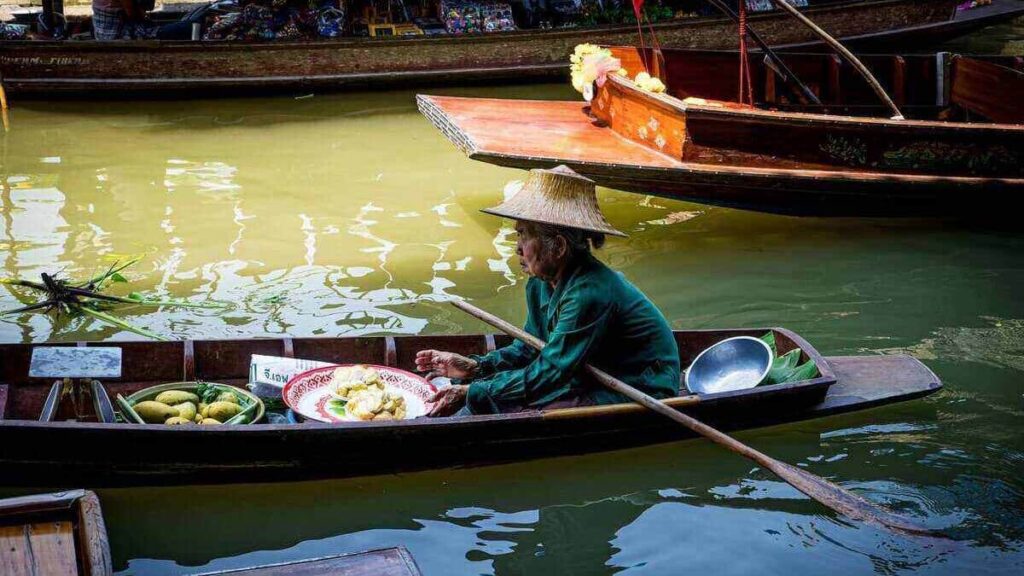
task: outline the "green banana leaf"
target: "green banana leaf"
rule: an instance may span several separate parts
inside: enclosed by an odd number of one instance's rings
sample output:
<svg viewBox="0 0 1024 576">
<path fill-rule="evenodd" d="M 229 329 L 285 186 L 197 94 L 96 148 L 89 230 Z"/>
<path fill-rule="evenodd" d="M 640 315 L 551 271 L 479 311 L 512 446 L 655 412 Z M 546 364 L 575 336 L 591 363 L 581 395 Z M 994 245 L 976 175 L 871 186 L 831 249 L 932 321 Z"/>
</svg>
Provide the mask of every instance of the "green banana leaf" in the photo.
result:
<svg viewBox="0 0 1024 576">
<path fill-rule="evenodd" d="M 818 376 L 818 368 L 812 359 L 802 364 L 798 364 L 801 354 L 800 349 L 794 349 L 780 356 L 777 354 L 777 350 L 774 333 L 770 332 L 761 337 L 762 341 L 766 342 L 771 350 L 774 360 L 771 368 L 765 378 L 759 385 L 780 384 L 810 379 Z"/>
</svg>

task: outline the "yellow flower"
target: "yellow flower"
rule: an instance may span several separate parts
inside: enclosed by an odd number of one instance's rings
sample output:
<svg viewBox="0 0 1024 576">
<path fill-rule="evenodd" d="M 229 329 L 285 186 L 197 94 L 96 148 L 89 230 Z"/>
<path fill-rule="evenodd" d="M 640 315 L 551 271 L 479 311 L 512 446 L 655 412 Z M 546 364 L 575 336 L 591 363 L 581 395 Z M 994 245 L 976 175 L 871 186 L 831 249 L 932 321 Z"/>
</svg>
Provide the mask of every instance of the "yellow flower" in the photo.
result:
<svg viewBox="0 0 1024 576">
<path fill-rule="evenodd" d="M 571 77 L 572 85 L 575 90 L 582 93 L 584 89 L 584 82 L 582 72 L 572 72 Z"/>
</svg>

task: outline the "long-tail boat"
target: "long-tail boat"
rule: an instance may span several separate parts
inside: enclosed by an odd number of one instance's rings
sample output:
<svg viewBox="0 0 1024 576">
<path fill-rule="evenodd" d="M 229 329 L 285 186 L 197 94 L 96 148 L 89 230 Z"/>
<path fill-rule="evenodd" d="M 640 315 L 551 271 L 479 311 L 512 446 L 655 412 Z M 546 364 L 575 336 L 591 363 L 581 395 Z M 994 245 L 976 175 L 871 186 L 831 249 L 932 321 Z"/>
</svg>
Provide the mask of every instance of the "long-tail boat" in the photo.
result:
<svg viewBox="0 0 1024 576">
<path fill-rule="evenodd" d="M 565 57 L 577 43 L 590 42 L 614 45 L 629 43 L 637 32 L 634 25 L 505 32 L 457 36 L 393 38 L 343 38 L 315 41 L 244 42 L 222 41 L 0 41 L 0 82 L 13 101 L 20 97 L 136 97 L 140 95 L 209 97 L 222 95 L 389 85 L 434 84 L 566 75 Z M 940 40 L 1024 11 L 1021 0 L 994 0 L 999 5 L 989 11 L 956 13 L 957 0 L 853 0 L 825 4 L 804 11 L 840 37 L 856 37 L 863 43 L 882 33 L 886 42 L 897 42 L 902 30 L 916 39 Z M 703 49 L 734 49 L 738 44 L 731 20 L 720 16 L 674 20 L 652 25 L 665 47 Z M 772 45 L 802 45 L 816 40 L 812 33 L 792 24 L 786 15 L 774 11 L 749 15 L 749 26 Z"/>
<path fill-rule="evenodd" d="M 157 342 L 103 342 L 121 348 L 121 377 L 90 382 L 95 411 L 64 422 L 53 403 L 61 384 L 28 375 L 34 344 L 0 344 L 0 467 L 5 485 L 88 483 L 92 485 L 160 484 L 182 482 L 248 482 L 323 477 L 358 476 L 601 451 L 689 438 L 689 432 L 632 404 L 531 411 L 520 413 L 380 422 L 268 424 L 237 426 L 173 426 L 118 423 L 109 399 L 161 383 L 200 380 L 243 387 L 249 380 L 251 354 L 301 358 L 328 362 L 380 364 L 412 371 L 417 350 L 444 349 L 464 354 L 483 353 L 510 342 L 507 337 L 487 335 L 334 338 L 299 338 Z M 749 390 L 696 395 L 685 393 L 667 403 L 721 429 L 732 430 L 786 423 L 869 408 L 928 395 L 942 387 L 937 377 L 917 359 L 902 355 L 825 357 L 798 335 L 782 328 L 731 330 L 688 330 L 675 332 L 682 366 L 688 366 L 701 351 L 724 338 L 741 335 L 758 337 L 772 331 L 779 355 L 799 347 L 801 362 L 814 359 L 819 375 L 799 382 L 759 386 Z"/>
<path fill-rule="evenodd" d="M 65 492 L 0 499 L 0 570 L 6 576 L 35 575 L 58 576 L 110 576 L 113 572 L 107 533 L 98 498 L 92 491 L 72 490 Z"/>
<path fill-rule="evenodd" d="M 868 84 L 847 63 L 830 54 L 777 54 L 819 102 L 809 102 L 784 86 L 776 66 L 752 58 L 750 80 L 753 105 L 739 103 L 738 54 L 670 50 L 652 51 L 618 46 L 611 51 L 628 71 L 643 71 L 644 62 L 660 62 L 657 74 L 668 88 L 664 94 L 645 91 L 627 78 L 610 76 L 590 102 L 508 100 L 419 96 L 419 108 L 447 137 L 473 159 L 504 166 L 530 168 L 565 164 L 603 185 L 620 190 L 783 214 L 844 216 L 859 215 L 902 216 L 961 214 L 1007 206 L 1024 185 L 1024 59 L 1012 57 L 980 59 L 949 54 L 861 56 L 907 119 L 864 117 L 886 111 Z"/>
</svg>

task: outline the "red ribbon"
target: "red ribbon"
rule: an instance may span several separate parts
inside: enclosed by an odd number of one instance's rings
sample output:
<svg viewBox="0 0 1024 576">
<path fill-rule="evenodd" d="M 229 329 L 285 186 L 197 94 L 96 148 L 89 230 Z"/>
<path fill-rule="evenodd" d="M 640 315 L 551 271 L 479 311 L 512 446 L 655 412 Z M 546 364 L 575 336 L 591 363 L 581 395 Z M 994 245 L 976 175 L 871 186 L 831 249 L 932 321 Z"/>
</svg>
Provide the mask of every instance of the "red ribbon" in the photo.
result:
<svg viewBox="0 0 1024 576">
<path fill-rule="evenodd" d="M 642 8 L 645 0 L 632 0 L 632 3 L 636 17 L 638 22 L 641 20 L 641 16 Z"/>
</svg>

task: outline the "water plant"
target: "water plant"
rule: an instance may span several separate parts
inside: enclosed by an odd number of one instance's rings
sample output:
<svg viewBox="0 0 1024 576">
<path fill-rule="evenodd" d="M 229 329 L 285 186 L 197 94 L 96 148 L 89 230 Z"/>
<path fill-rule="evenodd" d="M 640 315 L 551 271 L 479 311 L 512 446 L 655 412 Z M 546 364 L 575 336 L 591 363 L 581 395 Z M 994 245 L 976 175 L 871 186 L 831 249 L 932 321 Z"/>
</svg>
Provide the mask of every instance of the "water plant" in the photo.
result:
<svg viewBox="0 0 1024 576">
<path fill-rule="evenodd" d="M 124 263 L 116 262 L 104 272 L 82 281 L 61 278 L 59 274 L 41 273 L 41 282 L 12 278 L 0 278 L 0 284 L 30 289 L 42 294 L 43 298 L 37 302 L 21 307 L 0 312 L 0 316 L 36 311 L 53 312 L 57 315 L 88 316 L 106 324 L 158 340 L 169 339 L 151 331 L 133 325 L 109 313 L 114 306 L 120 304 L 155 307 L 170 306 L 188 308 L 221 308 L 226 305 L 219 303 L 194 303 L 185 301 L 147 298 L 138 292 L 132 292 L 126 298 L 102 293 L 105 288 L 115 283 L 127 283 L 128 279 L 121 272 L 138 262 L 142 257 L 135 257 Z"/>
</svg>

